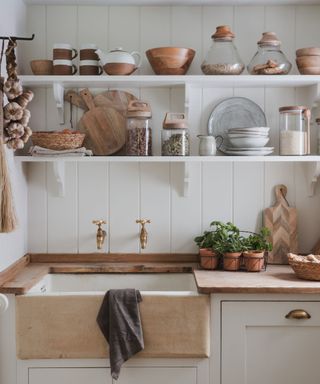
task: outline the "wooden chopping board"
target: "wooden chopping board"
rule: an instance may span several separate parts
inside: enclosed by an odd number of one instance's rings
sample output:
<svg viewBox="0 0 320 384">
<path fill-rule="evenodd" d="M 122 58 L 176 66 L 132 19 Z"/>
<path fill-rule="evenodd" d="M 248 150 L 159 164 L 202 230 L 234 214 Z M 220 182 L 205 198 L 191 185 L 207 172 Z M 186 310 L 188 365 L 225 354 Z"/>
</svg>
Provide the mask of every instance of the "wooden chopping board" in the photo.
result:
<svg viewBox="0 0 320 384">
<path fill-rule="evenodd" d="M 264 210 L 264 225 L 271 230 L 271 241 L 274 249 L 269 254 L 268 263 L 273 264 L 288 264 L 287 253 L 291 252 L 296 254 L 298 251 L 297 226 L 297 212 L 295 208 L 290 207 L 286 199 L 287 189 L 286 185 L 277 185 L 275 188 L 276 202 L 274 206 Z"/>
<path fill-rule="evenodd" d="M 80 120 L 79 125 L 80 130 L 87 134 L 83 145 L 92 150 L 94 155 L 107 156 L 115 153 L 121 149 L 125 144 L 126 130 L 126 124 L 125 117 L 114 108 L 110 107 L 96 106 L 92 95 L 88 89 L 84 89 L 80 93 L 89 110 L 84 113 Z"/>
</svg>

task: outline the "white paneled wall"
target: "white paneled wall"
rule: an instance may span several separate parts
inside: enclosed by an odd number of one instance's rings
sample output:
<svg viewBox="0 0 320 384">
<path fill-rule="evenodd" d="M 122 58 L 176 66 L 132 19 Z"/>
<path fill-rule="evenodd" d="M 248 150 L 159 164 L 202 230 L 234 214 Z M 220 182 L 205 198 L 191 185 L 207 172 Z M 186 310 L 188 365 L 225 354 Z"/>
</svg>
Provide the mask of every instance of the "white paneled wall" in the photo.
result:
<svg viewBox="0 0 320 384">
<path fill-rule="evenodd" d="M 301 251 L 309 251 L 320 235 L 320 216 L 319 193 L 309 199 L 303 169 L 299 164 L 269 163 L 200 163 L 190 165 L 191 183 L 189 197 L 181 197 L 181 164 L 127 163 L 96 164 L 70 163 L 66 169 L 67 178 L 66 197 L 55 197 L 51 165 L 37 164 L 29 165 L 29 250 L 33 252 L 91 252 L 95 250 L 95 229 L 91 222 L 95 218 L 106 218 L 108 237 L 105 250 L 113 252 L 139 252 L 138 226 L 134 221 L 140 217 L 150 218 L 148 252 L 195 252 L 193 237 L 206 228 L 212 220 L 232 220 L 244 230 L 256 230 L 262 225 L 262 209 L 273 204 L 273 187 L 281 182 L 288 186 L 288 201 L 299 209 L 299 234 Z M 55 42 L 70 42 L 77 48 L 83 43 L 93 42 L 105 50 L 120 46 L 127 50 L 137 50 L 143 53 L 149 48 L 168 45 L 189 46 L 198 52 L 188 74 L 201 74 L 200 65 L 211 43 L 210 37 L 217 25 L 230 24 L 236 34 L 236 45 L 246 65 L 256 50 L 256 43 L 265 30 L 274 30 L 283 42 L 283 49 L 293 63 L 297 47 L 320 45 L 320 6 L 203 6 L 130 7 L 84 6 L 28 6 L 27 29 L 36 34 L 35 44 L 26 46 L 23 54 L 25 63 L 34 58 L 51 58 L 52 46 Z M 206 132 L 208 118 L 215 104 L 226 97 L 239 96 L 250 98 L 264 109 L 271 132 L 270 144 L 278 150 L 278 106 L 307 102 L 302 91 L 292 88 L 204 88 L 190 90 L 189 118 L 192 138 L 192 153 L 197 154 L 198 145 L 196 135 Z M 135 95 L 150 102 L 153 112 L 153 132 L 154 154 L 159 156 L 161 124 L 166 111 L 183 111 L 185 94 L 181 88 L 147 88 L 130 90 Z M 59 129 L 59 124 L 51 89 L 37 90 L 32 107 L 34 129 Z M 153 74 L 145 57 L 138 74 Z M 66 109 L 66 127 L 70 119 Z M 80 118 L 82 112 L 78 110 L 75 117 Z M 317 148 L 314 139 L 312 149 Z"/>
</svg>

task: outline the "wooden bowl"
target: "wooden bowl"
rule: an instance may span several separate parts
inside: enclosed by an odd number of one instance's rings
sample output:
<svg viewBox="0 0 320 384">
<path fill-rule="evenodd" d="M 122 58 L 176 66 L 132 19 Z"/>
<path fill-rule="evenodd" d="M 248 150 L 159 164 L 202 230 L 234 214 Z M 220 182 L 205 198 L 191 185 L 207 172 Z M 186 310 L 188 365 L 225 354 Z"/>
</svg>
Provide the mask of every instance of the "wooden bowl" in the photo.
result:
<svg viewBox="0 0 320 384">
<path fill-rule="evenodd" d="M 195 55 L 195 51 L 189 48 L 167 47 L 160 47 L 147 50 L 146 55 L 152 68 L 157 75 L 185 75 L 188 70 Z"/>
<path fill-rule="evenodd" d="M 296 51 L 296 55 L 297 57 L 306 56 L 320 56 L 320 48 L 316 47 L 311 47 L 307 48 L 303 48 L 299 49 Z"/>
<path fill-rule="evenodd" d="M 318 67 L 298 67 L 300 74 L 305 75 L 320 75 L 320 66 L 316 66 Z"/>
<path fill-rule="evenodd" d="M 309 67 L 320 67 L 320 56 L 301 56 L 296 58 L 296 62 L 298 67 L 300 68 Z"/>
<path fill-rule="evenodd" d="M 31 69 L 34 75 L 52 75 L 53 73 L 53 61 L 51 60 L 32 60 L 30 63 Z"/>
</svg>

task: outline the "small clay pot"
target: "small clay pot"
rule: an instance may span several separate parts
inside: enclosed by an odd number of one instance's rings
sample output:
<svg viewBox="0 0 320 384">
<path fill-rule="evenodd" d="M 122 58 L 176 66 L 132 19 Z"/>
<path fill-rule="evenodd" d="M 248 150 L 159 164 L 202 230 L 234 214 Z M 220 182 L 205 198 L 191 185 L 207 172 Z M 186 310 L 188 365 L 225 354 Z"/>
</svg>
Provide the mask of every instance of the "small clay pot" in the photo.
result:
<svg viewBox="0 0 320 384">
<path fill-rule="evenodd" d="M 240 260 L 242 253 L 240 252 L 225 252 L 223 256 L 223 269 L 229 271 L 236 271 L 240 269 Z"/>
<path fill-rule="evenodd" d="M 248 251 L 243 253 L 245 269 L 249 272 L 260 272 L 264 265 L 264 252 L 262 251 Z"/>
<path fill-rule="evenodd" d="M 200 248 L 199 250 L 200 262 L 200 266 L 204 269 L 213 270 L 218 268 L 219 262 L 219 255 L 210 249 L 206 248 Z"/>
<path fill-rule="evenodd" d="M 32 71 L 34 75 L 52 75 L 53 71 L 53 61 L 51 60 L 33 60 L 31 61 L 30 62 L 30 66 Z"/>
</svg>

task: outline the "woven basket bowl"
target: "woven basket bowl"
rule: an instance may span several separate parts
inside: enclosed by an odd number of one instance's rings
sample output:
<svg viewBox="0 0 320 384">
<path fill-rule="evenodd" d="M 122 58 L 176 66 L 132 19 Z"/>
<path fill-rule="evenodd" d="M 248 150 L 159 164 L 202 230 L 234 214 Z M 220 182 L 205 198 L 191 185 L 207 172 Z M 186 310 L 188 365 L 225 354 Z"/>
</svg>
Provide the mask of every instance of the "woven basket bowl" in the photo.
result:
<svg viewBox="0 0 320 384">
<path fill-rule="evenodd" d="M 67 150 L 80 148 L 82 145 L 86 134 L 80 133 L 72 133 L 50 132 L 33 132 L 32 141 L 34 145 L 49 149 L 56 150 Z"/>
<path fill-rule="evenodd" d="M 289 259 L 289 263 L 292 268 L 298 277 L 305 280 L 309 280 L 320 281 L 320 263 L 316 263 L 308 262 L 310 263 L 296 261 L 292 260 Z"/>
</svg>

